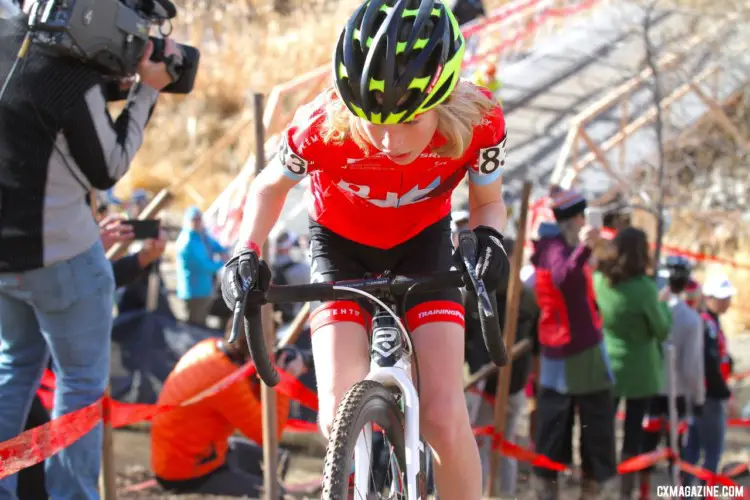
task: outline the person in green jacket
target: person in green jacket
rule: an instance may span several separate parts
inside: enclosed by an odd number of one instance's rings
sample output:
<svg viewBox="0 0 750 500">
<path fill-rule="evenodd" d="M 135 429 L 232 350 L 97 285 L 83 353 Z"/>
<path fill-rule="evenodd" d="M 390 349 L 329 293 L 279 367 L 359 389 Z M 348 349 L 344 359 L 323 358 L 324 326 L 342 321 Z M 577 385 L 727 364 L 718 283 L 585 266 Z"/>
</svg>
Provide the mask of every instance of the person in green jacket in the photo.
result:
<svg viewBox="0 0 750 500">
<path fill-rule="evenodd" d="M 602 317 L 605 342 L 615 380 L 615 409 L 621 399 L 625 400 L 624 435 L 620 458 L 621 462 L 641 453 L 644 432 L 642 422 L 652 398 L 658 394 L 663 384 L 663 367 L 661 344 L 668 336 L 671 325 L 671 312 L 666 302 L 667 296 L 661 296 L 656 284 L 647 274 L 650 259 L 647 237 L 643 231 L 633 227 L 627 227 L 617 233 L 614 239 L 600 258 L 598 269 L 594 276 L 594 286 L 597 303 Z M 621 498 L 630 498 L 635 485 L 635 476 L 624 474 L 621 478 Z"/>
</svg>

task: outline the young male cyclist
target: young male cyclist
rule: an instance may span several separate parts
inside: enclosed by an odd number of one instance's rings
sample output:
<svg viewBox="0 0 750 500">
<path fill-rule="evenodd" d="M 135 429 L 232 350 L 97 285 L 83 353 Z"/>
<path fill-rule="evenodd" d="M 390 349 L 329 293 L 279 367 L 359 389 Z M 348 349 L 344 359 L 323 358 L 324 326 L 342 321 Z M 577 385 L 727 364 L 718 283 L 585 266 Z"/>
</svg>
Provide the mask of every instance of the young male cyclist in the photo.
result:
<svg viewBox="0 0 750 500">
<path fill-rule="evenodd" d="M 470 225 L 479 242 L 479 276 L 489 285 L 507 280 L 509 269 L 500 231 L 506 221 L 501 172 L 505 161 L 505 124 L 501 109 L 486 91 L 458 79 L 465 43 L 453 15 L 441 2 L 433 0 L 366 0 L 346 23 L 335 50 L 333 72 L 335 89 L 324 92 L 298 112 L 284 136 L 278 157 L 255 179 L 250 189 L 241 232 L 243 245 L 226 267 L 221 290 L 231 308 L 246 284 L 266 290 L 269 272 L 259 250 L 276 222 L 290 188 L 309 174 L 313 201 L 310 208 L 311 279 L 315 282 L 361 278 L 367 273 L 427 274 L 453 267 L 450 226 L 451 192 L 469 171 Z M 421 432 L 435 451 L 435 478 L 442 499 L 480 499 L 481 475 L 479 456 L 471 428 L 462 388 L 464 353 L 464 312 L 458 288 L 434 293 L 410 293 L 404 316 L 412 334 L 419 362 Z M 318 388 L 321 428 L 327 435 L 339 402 L 352 385 L 366 376 L 369 368 L 367 328 L 370 306 L 364 302 L 341 301 L 320 305 L 311 316 L 312 342 Z"/>
</svg>

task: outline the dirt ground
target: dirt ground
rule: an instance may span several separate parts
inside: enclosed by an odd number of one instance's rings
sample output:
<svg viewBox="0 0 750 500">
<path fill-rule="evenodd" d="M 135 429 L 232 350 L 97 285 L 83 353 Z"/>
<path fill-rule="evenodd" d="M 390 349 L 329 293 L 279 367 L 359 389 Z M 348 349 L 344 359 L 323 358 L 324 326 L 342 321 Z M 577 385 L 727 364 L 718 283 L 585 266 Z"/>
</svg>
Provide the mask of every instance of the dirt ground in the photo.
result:
<svg viewBox="0 0 750 500">
<path fill-rule="evenodd" d="M 230 498 L 206 495 L 190 495 L 176 496 L 163 493 L 158 486 L 154 484 L 148 468 L 149 460 L 149 440 L 148 427 L 144 425 L 137 428 L 115 431 L 115 446 L 118 489 L 117 499 L 217 499 Z M 319 436 L 299 434 L 286 434 L 281 444 L 292 451 L 292 460 L 286 480 L 286 487 L 302 490 L 288 495 L 287 498 L 306 499 L 319 498 L 319 493 L 315 488 L 319 483 L 323 465 L 324 444 Z M 741 428 L 729 429 L 726 441 L 726 448 L 723 458 L 723 463 L 750 461 L 750 432 Z M 743 361 L 738 364 L 740 369 L 750 369 L 750 334 L 733 340 L 733 351 Z M 578 481 L 574 474 L 565 474 L 562 499 L 573 499 L 578 497 Z M 518 500 L 533 500 L 526 487 L 528 483 L 529 468 L 525 463 L 520 466 Z M 739 385 L 735 393 L 738 400 L 740 409 L 750 404 L 750 379 Z M 656 486 L 669 484 L 665 466 L 660 466 L 652 481 L 654 498 Z M 740 478 L 737 483 L 745 486 L 746 491 L 750 491 L 750 478 Z M 521 436 L 527 436 L 528 428 L 524 425 L 520 430 Z"/>
</svg>

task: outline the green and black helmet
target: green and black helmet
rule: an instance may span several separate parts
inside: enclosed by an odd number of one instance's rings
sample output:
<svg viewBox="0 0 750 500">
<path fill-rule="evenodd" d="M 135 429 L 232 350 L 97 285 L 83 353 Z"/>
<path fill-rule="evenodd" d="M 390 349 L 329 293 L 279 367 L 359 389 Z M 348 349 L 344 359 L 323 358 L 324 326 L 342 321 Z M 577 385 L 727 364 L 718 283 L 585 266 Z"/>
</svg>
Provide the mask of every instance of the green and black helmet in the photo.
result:
<svg viewBox="0 0 750 500">
<path fill-rule="evenodd" d="M 450 10 L 438 0 L 366 0 L 348 20 L 339 38 L 334 55 L 334 80 L 338 94 L 351 112 L 373 123 L 380 124 L 396 124 L 408 121 L 416 115 L 433 108 L 449 97 L 459 79 L 465 43 L 457 22 Z"/>
</svg>

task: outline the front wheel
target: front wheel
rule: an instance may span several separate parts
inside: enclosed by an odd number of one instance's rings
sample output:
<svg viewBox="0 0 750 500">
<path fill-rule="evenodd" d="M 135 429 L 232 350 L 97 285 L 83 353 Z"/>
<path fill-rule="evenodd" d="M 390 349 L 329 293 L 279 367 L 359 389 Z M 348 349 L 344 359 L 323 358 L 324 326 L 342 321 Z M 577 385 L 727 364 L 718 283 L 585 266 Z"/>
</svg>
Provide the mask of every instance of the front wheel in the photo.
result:
<svg viewBox="0 0 750 500">
<path fill-rule="evenodd" d="M 322 494 L 322 499 L 329 500 L 396 498 L 406 498 L 405 473 L 406 469 L 404 425 L 404 416 L 390 390 L 378 382 L 365 380 L 354 385 L 345 395 L 338 408 L 332 427 L 325 460 Z M 385 439 L 385 446 L 390 464 L 385 470 L 394 471 L 390 480 L 376 479 L 376 468 L 381 468 L 375 456 L 369 456 L 370 466 L 367 491 L 353 491 L 354 450 L 358 439 L 369 424 L 374 426 L 373 433 L 380 431 Z M 366 443 L 368 450 L 372 453 L 372 443 Z"/>
</svg>

